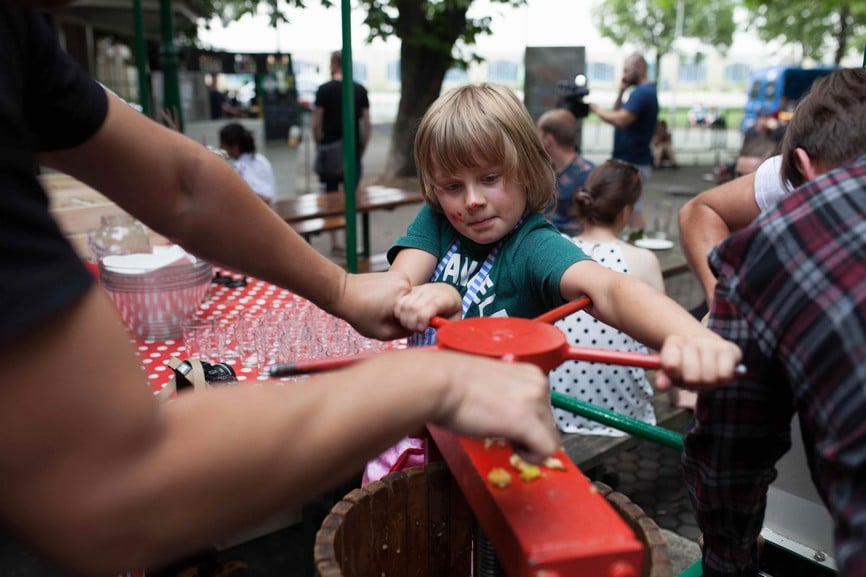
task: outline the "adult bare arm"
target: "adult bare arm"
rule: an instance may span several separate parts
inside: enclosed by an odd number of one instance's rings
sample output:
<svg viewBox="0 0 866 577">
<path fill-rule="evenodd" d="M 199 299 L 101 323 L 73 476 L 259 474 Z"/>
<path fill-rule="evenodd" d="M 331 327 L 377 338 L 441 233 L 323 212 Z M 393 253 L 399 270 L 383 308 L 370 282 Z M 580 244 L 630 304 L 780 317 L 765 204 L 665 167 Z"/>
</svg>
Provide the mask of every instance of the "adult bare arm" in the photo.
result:
<svg viewBox="0 0 866 577">
<path fill-rule="evenodd" d="M 707 260 L 709 251 L 733 232 L 746 226 L 759 215 L 760 210 L 755 200 L 754 191 L 755 174 L 748 174 L 703 192 L 690 200 L 680 209 L 679 216 L 680 240 L 683 252 L 690 267 L 700 281 L 705 293 L 707 301 L 711 305 L 716 282 Z"/>
<path fill-rule="evenodd" d="M 636 116 L 631 112 L 624 108 L 605 109 L 593 103 L 589 105 L 590 111 L 596 114 L 604 121 L 618 128 L 624 128 L 629 126 L 636 120 Z"/>
<path fill-rule="evenodd" d="M 321 255 L 298 235 L 274 212 L 261 202 L 245 182 L 228 164 L 191 139 L 151 121 L 115 97 L 110 96 L 108 118 L 94 136 L 74 149 L 42 155 L 40 161 L 74 176 L 98 190 L 153 229 L 204 259 L 285 287 L 308 298 L 321 307 L 348 320 L 365 334 L 389 339 L 405 334 L 393 318 L 393 303 L 411 288 L 403 275 L 377 273 L 373 280 L 347 274 L 341 267 Z"/>
<path fill-rule="evenodd" d="M 311 129 L 313 136 L 315 142 L 321 142 L 323 135 L 323 121 L 324 109 L 320 106 L 315 106 L 312 111 L 311 124 Z"/>
<path fill-rule="evenodd" d="M 370 112 L 369 108 L 365 108 L 360 111 L 360 125 L 359 129 L 360 133 L 361 150 L 359 151 L 363 154 L 366 150 L 372 134 L 372 126 Z"/>
<path fill-rule="evenodd" d="M 79 572 L 106 574 L 130 567 L 151 566 L 208 544 L 283 507 L 294 506 L 359 469 L 366 460 L 428 421 L 468 434 L 511 438 L 540 458 L 552 453 L 559 443 L 549 410 L 546 379 L 538 368 L 451 353 L 418 350 L 389 353 L 334 374 L 282 386 L 228 387 L 181 395 L 169 404 L 159 405 L 147 389 L 143 373 L 114 310 L 96 286 L 69 309 L 0 348 L 5 384 L 0 389 L 0 468 L 4 473 L 4 489 L 0 494 L 4 520 L 62 565 Z"/>
</svg>

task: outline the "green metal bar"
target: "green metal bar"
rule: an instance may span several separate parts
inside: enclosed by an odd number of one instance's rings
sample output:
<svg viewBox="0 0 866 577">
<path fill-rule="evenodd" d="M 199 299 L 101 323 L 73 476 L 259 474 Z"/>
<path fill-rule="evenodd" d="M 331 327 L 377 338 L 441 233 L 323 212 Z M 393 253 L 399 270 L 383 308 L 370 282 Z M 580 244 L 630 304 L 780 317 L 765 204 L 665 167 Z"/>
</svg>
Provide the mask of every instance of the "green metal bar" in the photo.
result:
<svg viewBox="0 0 866 577">
<path fill-rule="evenodd" d="M 648 424 L 593 405 L 558 392 L 551 391 L 551 402 L 553 406 L 631 434 L 679 451 L 683 451 L 683 440 L 682 436 L 670 430 Z M 702 562 L 700 558 L 677 577 L 702 577 Z"/>
<path fill-rule="evenodd" d="M 147 116 L 151 116 L 151 110 L 150 91 L 148 79 L 147 56 L 144 34 L 143 20 L 141 4 L 141 0 L 133 0 L 133 11 L 135 42 L 135 52 L 138 81 L 138 87 L 139 103 L 142 108 L 142 112 Z"/>
<path fill-rule="evenodd" d="M 698 560 L 688 567 L 682 572 L 679 575 L 679 577 L 702 577 L 702 559 L 698 559 Z"/>
<path fill-rule="evenodd" d="M 551 403 L 554 407 L 562 409 L 628 433 L 679 451 L 683 451 L 683 440 L 681 435 L 673 431 L 645 423 L 593 405 L 558 392 L 551 391 Z"/>
<path fill-rule="evenodd" d="M 342 119 L 345 209 L 346 221 L 346 250 L 347 270 L 352 273 L 358 272 L 357 237 L 356 177 L 357 173 L 356 159 L 357 155 L 357 122 L 356 118 L 352 60 L 351 23 L 351 9 L 349 0 L 342 0 L 341 4 L 342 22 L 342 107 Z"/>
<path fill-rule="evenodd" d="M 173 13 L 171 0 L 160 0 L 161 34 L 162 38 L 161 53 L 164 89 L 163 105 L 166 110 L 176 113 L 179 132 L 184 132 L 184 124 L 183 113 L 181 105 L 179 85 L 179 62 L 178 53 L 173 41 L 174 33 Z"/>
</svg>

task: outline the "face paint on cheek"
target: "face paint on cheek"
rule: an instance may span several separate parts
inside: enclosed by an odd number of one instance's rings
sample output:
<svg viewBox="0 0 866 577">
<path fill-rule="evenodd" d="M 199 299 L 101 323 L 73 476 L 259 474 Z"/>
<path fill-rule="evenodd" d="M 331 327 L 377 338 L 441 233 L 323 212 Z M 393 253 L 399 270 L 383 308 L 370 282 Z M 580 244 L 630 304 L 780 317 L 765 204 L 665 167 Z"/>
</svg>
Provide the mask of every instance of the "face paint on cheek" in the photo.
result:
<svg viewBox="0 0 866 577">
<path fill-rule="evenodd" d="M 456 213 L 451 213 L 451 218 L 454 220 L 458 221 L 462 221 L 463 220 L 463 216 L 462 212 L 454 212 Z"/>
</svg>

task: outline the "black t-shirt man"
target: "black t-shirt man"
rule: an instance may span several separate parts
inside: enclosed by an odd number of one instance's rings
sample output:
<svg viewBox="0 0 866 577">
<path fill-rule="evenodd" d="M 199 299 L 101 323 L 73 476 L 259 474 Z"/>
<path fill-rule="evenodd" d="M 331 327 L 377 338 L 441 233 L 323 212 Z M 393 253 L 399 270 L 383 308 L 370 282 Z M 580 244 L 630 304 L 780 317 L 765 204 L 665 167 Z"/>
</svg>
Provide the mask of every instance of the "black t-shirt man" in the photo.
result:
<svg viewBox="0 0 866 577">
<path fill-rule="evenodd" d="M 323 84 L 317 90 L 314 104 L 317 109 L 321 109 L 321 125 L 322 135 L 319 145 L 325 145 L 342 140 L 342 89 L 341 80 L 334 79 Z M 370 108 L 367 90 L 360 84 L 355 81 L 354 86 L 355 101 L 354 106 L 356 118 L 361 119 L 364 112 Z M 362 129 L 359 125 L 356 130 L 356 165 L 358 170 L 357 179 L 360 180 L 362 169 L 361 161 L 362 151 Z M 326 191 L 334 191 L 338 190 L 341 179 L 320 176 L 324 181 Z"/>
<path fill-rule="evenodd" d="M 84 142 L 100 128 L 107 115 L 107 97 L 103 88 L 89 77 L 57 44 L 55 34 L 41 12 L 4 0 L 0 0 L 0 344 L 60 312 L 89 288 L 93 280 L 49 213 L 47 196 L 36 177 L 36 153 L 69 148 Z"/>
</svg>

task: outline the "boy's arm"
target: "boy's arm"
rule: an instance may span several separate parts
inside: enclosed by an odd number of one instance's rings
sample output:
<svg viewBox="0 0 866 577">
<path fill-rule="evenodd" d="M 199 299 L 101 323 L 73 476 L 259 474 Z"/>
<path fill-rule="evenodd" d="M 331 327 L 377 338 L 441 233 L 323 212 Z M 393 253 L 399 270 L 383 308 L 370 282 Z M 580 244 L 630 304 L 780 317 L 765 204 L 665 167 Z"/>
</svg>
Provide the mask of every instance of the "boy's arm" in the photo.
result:
<svg viewBox="0 0 866 577">
<path fill-rule="evenodd" d="M 402 326 L 409 330 L 421 332 L 427 329 L 430 319 L 434 316 L 442 316 L 448 318 L 459 316 L 462 307 L 460 294 L 455 288 L 445 283 L 429 282 L 437 263 L 436 256 L 423 250 L 412 248 L 404 248 L 399 252 L 392 265 L 390 271 L 407 274 L 413 287 L 410 293 L 399 298 L 395 307 L 395 315 Z"/>
<path fill-rule="evenodd" d="M 412 286 L 420 285 L 429 282 L 438 261 L 435 255 L 420 249 L 412 248 L 402 248 L 397 255 L 392 264 L 389 271 L 398 271 L 408 275 Z"/>
<path fill-rule="evenodd" d="M 626 333 L 651 348 L 660 350 L 662 370 L 656 373 L 656 386 L 661 390 L 674 385 L 696 390 L 712 388 L 731 379 L 742 354 L 735 345 L 724 340 L 701 324 L 684 308 L 648 284 L 630 275 L 615 272 L 589 259 L 573 264 L 564 274 L 560 285 L 563 298 L 570 301 L 586 294 L 593 302 L 588 312 L 606 323 Z"/>
</svg>

